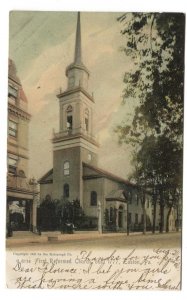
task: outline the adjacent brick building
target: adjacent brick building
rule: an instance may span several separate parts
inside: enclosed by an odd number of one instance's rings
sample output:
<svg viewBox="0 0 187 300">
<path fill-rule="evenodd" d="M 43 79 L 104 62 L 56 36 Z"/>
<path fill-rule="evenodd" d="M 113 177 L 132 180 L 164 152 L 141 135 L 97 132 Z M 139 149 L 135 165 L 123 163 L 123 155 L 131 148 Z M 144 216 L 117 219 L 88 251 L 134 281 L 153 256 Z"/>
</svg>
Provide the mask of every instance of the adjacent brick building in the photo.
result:
<svg viewBox="0 0 187 300">
<path fill-rule="evenodd" d="M 28 181 L 28 171 L 29 151 L 28 147 L 29 131 L 29 124 L 31 116 L 28 112 L 28 101 L 17 73 L 15 63 L 9 58 L 8 83 L 8 119 L 7 162 L 7 224 L 11 223 L 13 230 L 36 230 L 36 202 L 35 181 Z M 22 220 L 20 219 L 20 215 L 22 216 Z"/>
</svg>

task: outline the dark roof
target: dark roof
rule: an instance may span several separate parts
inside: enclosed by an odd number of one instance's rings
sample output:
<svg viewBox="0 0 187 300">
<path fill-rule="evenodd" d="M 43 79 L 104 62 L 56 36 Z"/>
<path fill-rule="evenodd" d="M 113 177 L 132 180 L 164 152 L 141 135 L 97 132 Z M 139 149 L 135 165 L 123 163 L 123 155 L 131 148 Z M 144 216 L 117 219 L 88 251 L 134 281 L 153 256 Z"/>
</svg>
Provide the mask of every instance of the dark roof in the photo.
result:
<svg viewBox="0 0 187 300">
<path fill-rule="evenodd" d="M 96 172 L 101 176 L 98 177 L 104 177 L 127 185 L 136 186 L 135 184 L 130 182 L 130 181 L 124 179 L 109 172 L 100 168 L 93 166 L 89 164 L 83 162 L 83 167 L 86 167 Z M 94 175 L 84 175 L 83 178 L 86 179 L 96 178 L 99 176 L 92 174 Z"/>
<path fill-rule="evenodd" d="M 60 98 L 68 95 L 71 94 L 79 92 L 81 92 L 85 95 L 93 102 L 94 102 L 93 96 L 90 95 L 83 87 L 79 86 L 77 87 L 76 87 L 72 89 L 67 90 L 63 92 L 59 92 L 61 93 L 57 95 L 57 98 Z"/>
<path fill-rule="evenodd" d="M 51 169 L 41 177 L 38 181 L 38 183 L 43 184 L 48 183 L 52 183 L 53 181 L 53 169 Z"/>
<path fill-rule="evenodd" d="M 135 184 L 130 182 L 131 181 L 126 180 L 111 173 L 102 169 L 91 165 L 83 162 L 83 168 L 86 167 L 96 172 L 98 175 L 91 174 L 89 175 L 83 175 L 83 179 L 91 179 L 104 177 L 110 179 L 119 183 L 125 184 L 131 186 L 136 186 Z M 48 183 L 52 183 L 53 181 L 53 169 L 51 169 L 41 177 L 38 181 L 38 183 L 43 184 Z"/>
</svg>

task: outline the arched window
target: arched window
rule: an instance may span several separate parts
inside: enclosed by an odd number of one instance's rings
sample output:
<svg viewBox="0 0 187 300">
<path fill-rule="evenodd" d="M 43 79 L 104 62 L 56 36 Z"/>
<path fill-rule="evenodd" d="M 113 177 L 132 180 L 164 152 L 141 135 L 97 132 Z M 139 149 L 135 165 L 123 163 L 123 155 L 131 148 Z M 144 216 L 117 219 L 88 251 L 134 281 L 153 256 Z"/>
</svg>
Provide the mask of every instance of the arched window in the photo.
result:
<svg viewBox="0 0 187 300">
<path fill-rule="evenodd" d="M 69 161 L 65 161 L 64 164 L 64 175 L 66 176 L 70 174 L 70 166 Z"/>
<path fill-rule="evenodd" d="M 72 116 L 73 109 L 71 105 L 69 105 L 66 110 L 67 116 L 67 128 L 68 130 L 72 130 L 73 126 L 73 114 Z"/>
<path fill-rule="evenodd" d="M 94 191 L 92 191 L 91 194 L 90 205 L 93 206 L 97 206 L 97 193 Z"/>
<path fill-rule="evenodd" d="M 69 198 L 69 185 L 68 184 L 64 184 L 64 197 Z"/>
</svg>

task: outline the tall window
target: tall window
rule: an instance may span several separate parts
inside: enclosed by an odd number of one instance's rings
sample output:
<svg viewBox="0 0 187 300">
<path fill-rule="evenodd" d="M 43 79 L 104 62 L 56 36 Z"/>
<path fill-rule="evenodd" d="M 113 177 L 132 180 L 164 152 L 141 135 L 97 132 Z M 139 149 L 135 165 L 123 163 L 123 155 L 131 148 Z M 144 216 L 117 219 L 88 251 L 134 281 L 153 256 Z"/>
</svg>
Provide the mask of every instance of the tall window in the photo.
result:
<svg viewBox="0 0 187 300">
<path fill-rule="evenodd" d="M 67 111 L 67 128 L 68 130 L 72 130 L 73 126 L 73 114 L 72 116 L 73 109 L 71 105 L 70 104 L 67 108 L 66 113 Z"/>
<path fill-rule="evenodd" d="M 87 108 L 85 111 L 85 128 L 87 132 L 89 129 L 89 111 Z"/>
<path fill-rule="evenodd" d="M 68 130 L 72 130 L 73 126 L 73 119 L 72 115 L 67 115 L 67 128 Z"/>
<path fill-rule="evenodd" d="M 88 118 L 85 118 L 85 128 L 87 132 L 88 130 Z"/>
<path fill-rule="evenodd" d="M 92 191 L 91 194 L 90 205 L 93 206 L 97 206 L 97 193 L 94 191 Z"/>
<path fill-rule="evenodd" d="M 12 174 L 16 174 L 17 164 L 18 160 L 18 156 L 14 155 L 8 155 L 8 172 Z"/>
<path fill-rule="evenodd" d="M 64 197 L 69 198 L 69 185 L 68 184 L 64 184 Z"/>
<path fill-rule="evenodd" d="M 8 127 L 8 132 L 10 136 L 17 137 L 17 123 L 13 122 L 14 121 L 9 120 L 8 125 L 9 129 Z"/>
<path fill-rule="evenodd" d="M 65 161 L 67 162 L 64 162 L 64 175 L 66 176 L 70 174 L 70 166 L 69 161 Z"/>
</svg>

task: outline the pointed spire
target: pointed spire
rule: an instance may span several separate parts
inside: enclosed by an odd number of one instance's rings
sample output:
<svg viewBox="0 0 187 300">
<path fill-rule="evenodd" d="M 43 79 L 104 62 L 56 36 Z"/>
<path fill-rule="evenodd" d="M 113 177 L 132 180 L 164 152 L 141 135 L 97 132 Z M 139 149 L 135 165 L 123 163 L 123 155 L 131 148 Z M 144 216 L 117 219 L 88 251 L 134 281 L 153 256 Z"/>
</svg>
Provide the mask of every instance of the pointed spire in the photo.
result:
<svg viewBox="0 0 187 300">
<path fill-rule="evenodd" d="M 75 69 L 80 71 L 79 73 L 81 74 L 77 75 L 79 74 L 74 74 L 75 77 L 79 76 L 83 76 L 82 73 L 82 71 L 86 72 L 89 78 L 89 72 L 85 65 L 83 64 L 82 59 L 81 42 L 81 27 L 80 16 L 80 12 L 78 12 L 77 19 L 76 37 L 75 45 L 74 62 L 69 65 L 66 69 L 66 75 L 68 78 L 69 71 Z M 79 78 L 78 83 L 80 80 Z M 71 76 L 72 78 L 72 73 Z"/>
<path fill-rule="evenodd" d="M 81 49 L 81 31 L 80 16 L 80 12 L 78 12 L 77 21 L 76 37 L 75 49 L 74 62 L 74 63 L 78 64 L 82 64 Z"/>
</svg>

